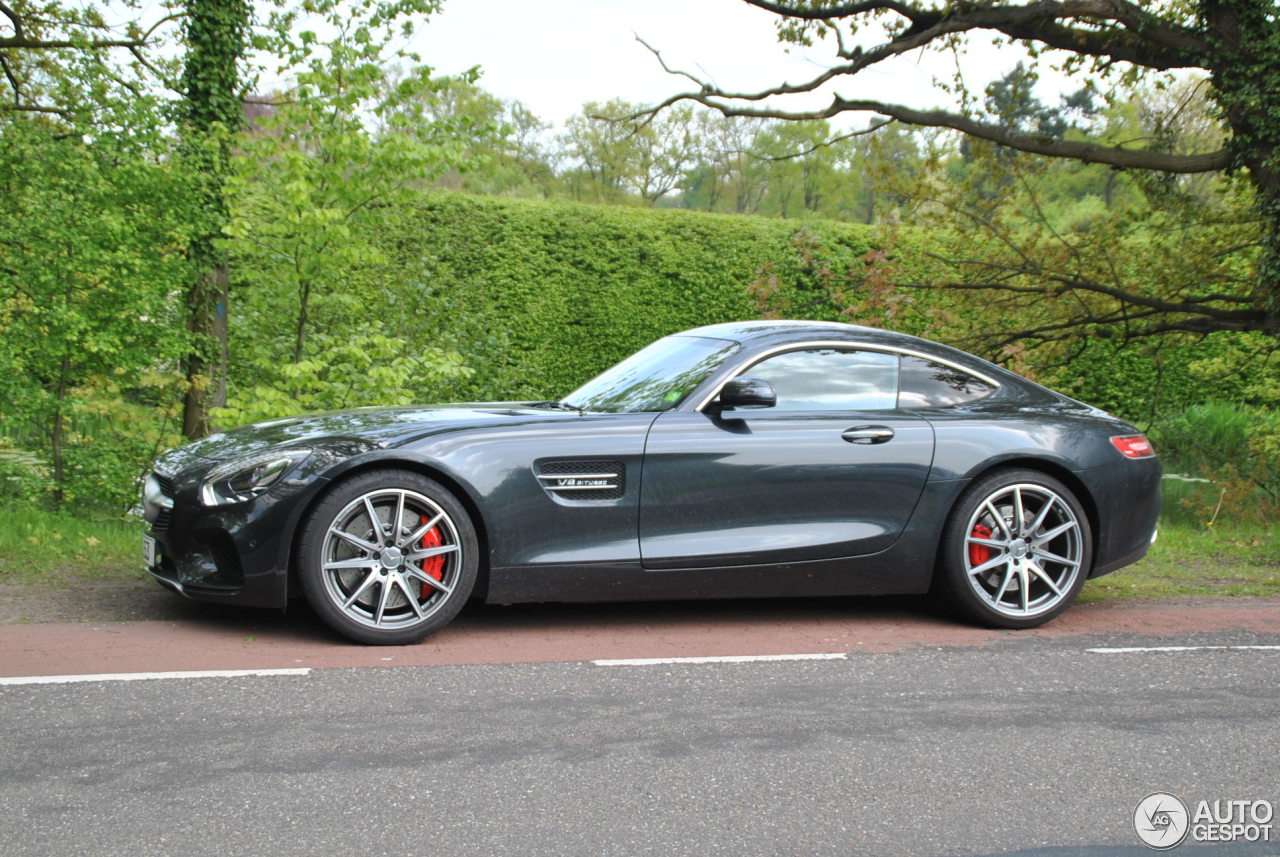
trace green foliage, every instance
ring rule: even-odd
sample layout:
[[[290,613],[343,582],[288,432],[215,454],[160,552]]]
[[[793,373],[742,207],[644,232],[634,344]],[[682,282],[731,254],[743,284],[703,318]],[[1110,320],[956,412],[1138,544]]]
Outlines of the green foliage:
[[[28,502],[35,498],[41,498],[47,489],[52,475],[48,466],[38,455],[21,447],[10,438],[0,436],[0,496],[11,502]]]
[[[301,67],[299,94],[286,109],[295,125],[278,126],[277,148],[246,146],[245,157],[261,156],[268,165],[246,181],[280,193],[281,206],[261,205],[247,232],[265,242],[249,248],[241,232],[241,256],[280,272],[281,244],[303,276],[314,270],[318,253],[344,270],[376,264],[381,257],[364,236],[375,229],[361,215],[394,202],[397,187],[458,163],[447,150],[471,128],[464,123],[423,123],[421,105],[398,110],[381,136],[369,134],[362,122],[384,105],[401,105],[439,90],[423,70],[381,93],[391,40],[412,29],[405,19],[438,10],[436,0],[313,0],[264,8],[263,26],[250,34],[252,6],[242,0],[194,0],[180,16],[182,55],[149,55],[165,22],[145,35],[137,23],[124,26],[126,38],[146,45],[133,55],[94,40],[115,37],[98,9],[17,3],[29,39],[65,38],[64,47],[4,50],[4,80],[16,97],[0,108],[0,386],[0,436],[12,438],[8,467],[25,500],[73,501],[119,515],[136,501],[138,479],[157,450],[177,442],[178,399],[188,393],[190,424],[204,431],[204,409],[217,388],[225,314],[226,203],[223,185],[234,130],[242,123],[242,57],[249,41],[285,61],[280,71]],[[401,379],[452,377],[462,371],[454,356],[386,335],[364,311],[374,296],[351,291],[322,272],[311,282],[283,278],[286,287],[324,291],[316,320],[298,319],[294,367],[255,347],[254,330],[245,331],[244,375],[258,370],[257,384],[273,383],[311,407],[365,400],[370,383],[395,392]],[[337,351],[362,343],[373,364],[357,379],[353,354],[340,369],[302,352],[304,332]],[[271,309],[282,278],[263,277],[261,305]],[[303,20],[328,25],[336,35],[327,42],[296,26]],[[264,317],[249,299],[246,313],[278,336],[279,316]],[[251,265],[245,265],[247,296],[258,291]],[[31,479],[33,460],[48,468],[48,480]],[[325,314],[349,314],[349,324],[327,324]],[[185,98],[167,101],[167,91],[181,91]]]
[[[0,503],[6,526],[0,528],[0,583],[51,583],[74,586],[78,580],[98,578],[126,579],[144,576],[138,561],[144,524],[140,519],[116,520],[96,520],[81,506],[73,511],[52,512],[21,503]]]
[[[783,221],[671,211],[432,194],[417,203],[411,213],[390,222],[380,234],[390,262],[383,271],[384,306],[393,307],[394,336],[458,351],[475,374],[435,389],[436,394],[464,400],[562,396],[614,362],[660,336],[699,325],[760,315],[747,287],[765,265],[783,273],[779,287],[790,294],[802,286],[788,273],[797,269],[796,225]],[[870,232],[858,226],[827,224],[820,228],[831,248],[840,247],[842,264],[860,258],[869,248]],[[794,315],[829,319],[833,310],[820,302],[795,301]]]
[[[19,120],[0,125],[0,339],[0,433],[14,438],[49,466],[54,499],[91,495],[122,512],[122,497],[153,452],[105,436],[101,440],[118,466],[98,485],[102,459],[88,449],[86,436],[76,430],[76,420],[91,406],[92,390],[109,383],[120,397],[141,397],[147,376],[170,371],[187,340],[172,299],[191,275],[187,259],[189,213],[186,176],[150,141],[100,132],[90,146],[83,138],[57,134],[39,120]],[[136,425],[152,433],[166,419],[162,412],[150,411]]]
[[[167,118],[167,98],[160,90],[172,84],[177,64],[168,48],[174,21],[182,16],[156,12],[150,25],[130,18],[143,6],[135,0],[106,0],[94,3],[54,0],[6,0],[0,20],[0,94],[0,117],[37,114],[52,122],[111,129],[137,126],[139,117],[150,113],[150,120],[140,124],[155,129]]]
[[[1075,343],[1061,360],[1035,367],[1040,380],[1065,393],[1122,416],[1142,426],[1156,425],[1189,407],[1216,399],[1256,404],[1280,400],[1266,397],[1268,386],[1280,382],[1280,364],[1264,357],[1267,338],[1259,335],[1220,333],[1196,338],[1173,336],[1142,342],[1126,342],[1120,336],[1096,337]]]
[[[393,80],[387,65],[393,21],[412,8],[434,12],[436,2],[390,6],[364,4],[364,16],[351,19],[346,5],[324,4],[318,10],[333,34],[327,41],[306,30],[295,36],[286,26],[276,36],[293,63],[301,66],[296,88],[240,135],[228,189],[232,218],[226,231],[235,253],[234,284],[241,298],[233,311],[232,349],[245,356],[233,367],[229,401],[218,417],[234,423],[309,410],[401,401],[424,386],[465,373],[456,354],[418,344],[394,332],[395,317],[379,310],[386,293],[366,272],[386,262],[375,236],[401,219],[416,186],[468,165],[467,138],[490,131],[487,121],[473,113],[432,110],[454,85],[468,86],[473,75],[458,81],[434,78],[425,66]]]
[[[769,262],[762,266],[748,288],[762,317],[823,319],[894,330],[915,335],[928,335],[946,297],[933,293],[911,294],[896,287],[892,279],[902,273],[901,265],[884,250],[881,240],[885,233],[877,235],[872,246],[851,244],[846,235],[829,222],[809,221],[790,238],[792,252],[779,266]]]
[[[581,166],[566,176],[566,185],[576,201],[623,203],[630,197],[652,205],[677,188],[696,155],[692,108],[675,108],[642,122],[629,118],[642,110],[642,106],[615,99],[603,104],[591,102],[584,105],[583,115],[571,117],[561,140],[566,154]]]
[[[252,6],[245,0],[188,0],[183,35],[186,49],[181,84],[186,97],[178,105],[184,140],[184,149],[198,202],[193,212],[197,219],[191,251],[195,268],[187,299],[190,305],[211,302],[222,296],[204,293],[194,281],[208,269],[225,263],[225,256],[214,243],[225,227],[228,217],[224,194],[231,133],[239,129],[243,121],[241,64],[246,50]],[[212,335],[212,330],[199,330],[200,336]],[[205,306],[196,311],[211,315]],[[193,342],[194,347],[203,347],[205,343]]]
[[[238,128],[242,117],[242,86],[239,66],[246,50],[252,7],[246,0],[188,0],[184,31],[186,50],[182,83],[186,97],[183,106],[183,118],[196,130],[205,133],[218,126],[227,129]]]
[[[1213,522],[1221,514],[1232,519],[1263,523],[1274,522],[1280,510],[1280,414],[1270,408],[1249,407],[1227,402],[1211,402],[1190,407],[1181,413],[1167,418],[1153,428],[1153,439],[1169,470],[1180,474],[1211,480],[1207,483],[1188,483],[1178,504],[1204,522]]]
[[[468,79],[458,79],[434,93],[425,101],[425,110],[431,119],[469,129],[464,141],[466,169],[449,169],[432,183],[438,187],[488,195],[528,198],[540,198],[551,195],[559,186],[559,181],[549,160],[552,156],[541,138],[551,126],[541,120],[519,101],[498,99]]]
[[[366,322],[347,335],[317,334],[313,343],[319,356],[285,364],[251,357],[239,370],[256,381],[250,389],[236,389],[228,407],[217,412],[218,419],[229,427],[304,412],[373,405],[408,405],[423,395],[471,374],[471,370],[463,366],[458,355],[430,345],[424,346],[379,332],[377,323]]]
[[[1087,581],[1079,599],[1083,603],[1107,600],[1177,596],[1275,596],[1280,590],[1280,534],[1271,522],[1240,522],[1223,515],[1215,526],[1205,526],[1204,520],[1187,520],[1176,503],[1171,507],[1168,496],[1158,538],[1147,557],[1133,566]],[[1166,489],[1175,484],[1166,479]]]

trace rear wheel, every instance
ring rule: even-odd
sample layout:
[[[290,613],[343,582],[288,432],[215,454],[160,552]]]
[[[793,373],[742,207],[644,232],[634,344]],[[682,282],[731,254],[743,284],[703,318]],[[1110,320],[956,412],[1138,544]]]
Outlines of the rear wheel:
[[[327,625],[345,636],[362,643],[390,645],[415,643],[446,625],[464,605],[476,581],[478,546],[474,528],[462,505],[440,483],[408,470],[380,470],[364,473],[339,484],[306,518],[299,543],[299,580],[310,605]]]
[[[968,488],[955,506],[944,531],[939,564],[940,586],[958,610],[986,625],[1005,628],[1028,628],[1040,625],[1061,613],[1075,599],[1092,565],[1092,539],[1087,515],[1071,491],[1061,481],[1034,470],[1004,470],[987,475]]]

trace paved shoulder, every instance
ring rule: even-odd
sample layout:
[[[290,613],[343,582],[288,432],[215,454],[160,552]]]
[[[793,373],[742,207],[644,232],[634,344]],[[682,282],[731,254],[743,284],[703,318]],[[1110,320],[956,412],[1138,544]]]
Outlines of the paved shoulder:
[[[1020,632],[979,629],[936,614],[921,599],[861,599],[601,605],[543,605],[471,608],[447,629],[417,645],[398,647],[359,647],[333,637],[300,608],[289,616],[268,612],[193,608],[185,618],[162,621],[0,626],[0,676],[64,675],[191,670],[408,666],[585,661],[604,659],[670,658],[890,651],[907,647],[949,648],[1023,645],[1031,641],[1075,638],[1094,646],[1141,646],[1151,644],[1220,644],[1280,643],[1280,598],[1226,599],[1184,599],[1077,606],[1045,628]]]

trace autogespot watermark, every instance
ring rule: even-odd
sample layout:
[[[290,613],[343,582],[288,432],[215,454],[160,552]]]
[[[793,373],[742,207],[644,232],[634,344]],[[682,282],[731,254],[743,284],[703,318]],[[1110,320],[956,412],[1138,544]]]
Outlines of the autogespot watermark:
[[[1133,821],[1134,830],[1142,843],[1156,850],[1171,850],[1189,839],[1196,843],[1271,842],[1275,806],[1267,800],[1241,800],[1231,799],[1199,800],[1193,808],[1171,793],[1155,792],[1144,797],[1134,810]]]

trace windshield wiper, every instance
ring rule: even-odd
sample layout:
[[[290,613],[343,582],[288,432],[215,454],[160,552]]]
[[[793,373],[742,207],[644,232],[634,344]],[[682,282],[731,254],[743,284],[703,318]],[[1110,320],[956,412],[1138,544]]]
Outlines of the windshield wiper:
[[[562,410],[568,410],[577,412],[580,416],[585,415],[585,411],[581,407],[565,402],[551,400],[546,401],[530,403],[529,407]]]

